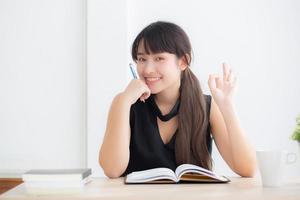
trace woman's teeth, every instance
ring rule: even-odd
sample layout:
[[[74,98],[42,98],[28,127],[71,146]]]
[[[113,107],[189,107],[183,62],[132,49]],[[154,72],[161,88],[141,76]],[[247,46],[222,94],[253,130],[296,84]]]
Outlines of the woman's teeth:
[[[156,81],[160,79],[160,77],[149,77],[145,79],[148,81]]]

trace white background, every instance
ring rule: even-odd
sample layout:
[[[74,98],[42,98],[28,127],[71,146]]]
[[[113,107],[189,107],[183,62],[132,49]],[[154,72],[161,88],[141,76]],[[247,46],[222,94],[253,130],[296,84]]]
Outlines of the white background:
[[[289,138],[295,126],[295,116],[300,113],[300,86],[298,79],[300,72],[300,2],[295,0],[238,1],[238,0],[219,1],[139,0],[87,0],[87,29],[85,29],[84,1],[43,1],[16,1],[0,0],[0,83],[1,94],[0,103],[0,170],[23,169],[38,167],[68,167],[87,166],[93,168],[93,176],[104,176],[98,164],[98,152],[104,134],[108,110],[113,97],[125,88],[131,77],[127,67],[130,60],[130,47],[136,34],[149,23],[159,20],[175,22],[183,28],[189,36],[193,47],[194,57],[192,69],[197,75],[205,92],[209,94],[207,81],[209,73],[221,73],[221,63],[225,61],[233,68],[239,79],[239,88],[236,98],[236,105],[241,122],[251,143],[258,149],[285,149],[295,153],[299,151],[298,144]],[[213,156],[216,171],[228,175],[233,175],[214,147]],[[286,176],[299,175],[300,157],[298,163],[287,167]],[[15,27],[21,27],[22,35],[18,30],[18,38],[15,34]],[[21,43],[24,50],[16,50],[16,45]],[[35,30],[34,35],[27,30]],[[17,9],[26,10],[19,13]],[[40,113],[48,113],[46,117]],[[84,140],[87,136],[87,146]]]
[[[0,0],[0,167],[1,171],[17,172],[34,168],[45,168],[84,167],[86,162],[85,101],[85,52],[85,13],[84,0],[53,0],[49,1],[29,0]]]

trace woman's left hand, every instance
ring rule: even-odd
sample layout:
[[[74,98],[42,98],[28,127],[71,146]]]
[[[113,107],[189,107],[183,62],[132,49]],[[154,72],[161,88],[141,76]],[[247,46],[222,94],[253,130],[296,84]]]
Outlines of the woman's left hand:
[[[227,64],[223,63],[223,78],[218,75],[214,74],[210,74],[209,77],[208,84],[211,91],[211,93],[215,102],[216,102],[218,106],[220,106],[227,103],[232,103],[233,97],[233,95],[237,87],[237,80],[236,76],[234,76],[232,71],[228,66]]]

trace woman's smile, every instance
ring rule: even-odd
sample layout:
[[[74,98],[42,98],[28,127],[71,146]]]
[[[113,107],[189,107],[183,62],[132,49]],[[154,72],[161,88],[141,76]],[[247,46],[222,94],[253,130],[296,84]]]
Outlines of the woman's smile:
[[[144,77],[145,80],[147,85],[152,85],[156,83],[161,80],[161,77]]]

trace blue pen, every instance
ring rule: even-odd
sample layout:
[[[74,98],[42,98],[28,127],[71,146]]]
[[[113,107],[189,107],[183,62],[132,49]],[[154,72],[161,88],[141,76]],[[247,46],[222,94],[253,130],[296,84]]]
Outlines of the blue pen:
[[[134,79],[137,79],[137,76],[134,69],[132,64],[131,63],[129,64],[132,75]]]

